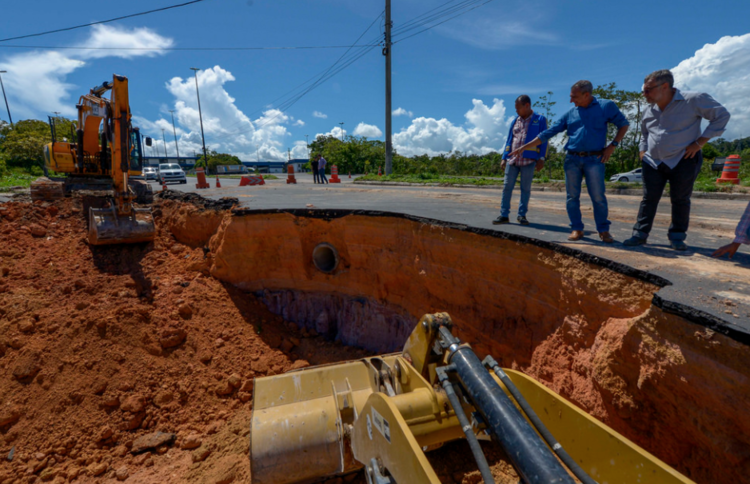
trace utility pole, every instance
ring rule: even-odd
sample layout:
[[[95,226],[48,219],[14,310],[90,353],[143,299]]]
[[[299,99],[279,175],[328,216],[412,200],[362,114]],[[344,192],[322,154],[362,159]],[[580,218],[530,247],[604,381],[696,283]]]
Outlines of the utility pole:
[[[165,131],[166,130],[162,129],[163,139],[165,154],[165,158],[168,158],[167,150],[167,146],[165,138]],[[166,159],[165,161],[167,161]]]
[[[2,87],[3,96],[5,101],[6,107],[6,108],[11,126],[13,126],[12,118],[10,112],[8,103],[4,88],[4,85],[2,81],[2,76],[0,75],[0,87]],[[0,74],[6,73],[8,72],[4,70],[2,70],[1,72],[0,70]]]
[[[170,110],[171,115],[172,117],[173,131],[177,156],[178,162],[179,164],[179,150],[176,135],[176,130],[175,126],[174,115],[173,116],[174,111]]]
[[[385,13],[385,45],[383,52],[386,58],[386,79],[385,108],[386,112],[385,129],[385,174],[388,175],[392,174],[392,110],[391,87],[391,29],[392,25],[391,16],[391,0],[386,0]]]
[[[343,144],[344,138],[344,133],[343,128],[344,122],[340,122],[339,124],[341,125],[341,140]]]
[[[199,111],[199,115],[201,130],[203,149],[204,157],[204,161],[207,169],[208,165],[208,159],[203,128],[201,107],[198,87],[197,72],[200,68],[189,68],[194,71],[195,75],[196,90],[198,102]]]

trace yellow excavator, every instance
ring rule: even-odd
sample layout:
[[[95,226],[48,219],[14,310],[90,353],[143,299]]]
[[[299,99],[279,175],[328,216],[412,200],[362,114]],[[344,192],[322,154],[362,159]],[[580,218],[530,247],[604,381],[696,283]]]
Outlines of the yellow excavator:
[[[441,483],[424,453],[454,439],[467,439],[484,484],[495,482],[478,440],[491,438],[500,444],[523,484],[605,484],[689,484],[693,481],[523,373],[501,368],[490,355],[481,361],[468,344],[462,344],[453,334],[453,324],[448,313],[439,313],[422,316],[400,353],[367,358],[358,361],[309,368],[255,380],[250,448],[251,480],[252,484],[300,484],[317,482],[363,469],[368,484],[437,484]]]
[[[141,137],[138,129],[132,127],[128,90],[128,78],[114,74],[112,81],[93,88],[88,94],[81,96],[77,105],[78,115],[77,127],[74,134],[76,142],[56,141],[55,124],[50,122],[53,142],[44,147],[45,173],[50,170],[67,175],[65,179],[57,182],[45,180],[32,184],[31,190],[32,198],[60,198],[74,190],[105,191],[108,195],[104,208],[89,207],[89,243],[93,245],[146,242],[154,240],[155,230],[151,208],[136,208],[134,201],[147,203],[151,201],[151,188],[143,179],[129,179],[142,173],[142,152]],[[111,90],[111,99],[102,96]]]

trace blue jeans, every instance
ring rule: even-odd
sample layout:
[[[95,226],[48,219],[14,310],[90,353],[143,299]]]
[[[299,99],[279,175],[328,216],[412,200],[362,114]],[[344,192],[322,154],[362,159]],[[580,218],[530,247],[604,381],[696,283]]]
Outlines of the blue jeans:
[[[566,207],[572,230],[584,230],[584,225],[582,219],[580,207],[580,197],[583,177],[585,177],[588,193],[592,201],[594,217],[598,232],[609,232],[610,224],[608,218],[608,206],[606,197],[604,180],[605,172],[605,165],[601,161],[601,156],[595,156],[581,157],[568,154],[565,159],[564,166],[567,197]]]
[[[526,216],[528,209],[528,205],[532,183],[536,165],[535,163],[519,167],[508,163],[506,166],[504,184],[501,207],[501,217],[509,217],[510,212],[512,192],[516,183],[519,173],[521,177],[521,193],[520,202],[518,210],[518,216]]]
[[[319,168],[319,173],[320,183],[322,184],[326,184],[329,182],[328,181],[325,174],[325,168]]]

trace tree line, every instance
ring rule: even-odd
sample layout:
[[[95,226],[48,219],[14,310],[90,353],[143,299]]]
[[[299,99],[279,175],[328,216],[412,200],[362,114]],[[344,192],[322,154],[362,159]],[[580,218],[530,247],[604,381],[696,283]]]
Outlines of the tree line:
[[[479,155],[454,151],[433,156],[425,154],[406,157],[393,150],[393,173],[398,174],[476,176],[502,176],[501,160],[502,152],[491,152]],[[9,169],[20,169],[35,175],[41,174],[43,162],[43,146],[51,141],[51,132],[49,124],[38,120],[21,120],[12,126],[0,120],[0,174]],[[329,165],[337,165],[340,173],[377,173],[379,167],[384,168],[385,152],[385,142],[358,136],[346,136],[343,140],[330,135],[318,137],[308,145],[311,161],[318,153],[327,159]],[[607,165],[607,177],[640,167],[639,148],[641,137],[640,125],[646,102],[641,92],[618,89],[615,82],[597,86],[593,93],[596,97],[613,100],[629,121],[631,127]],[[750,162],[750,137],[731,141],[719,138],[705,145],[703,149],[704,159],[708,160],[733,154],[740,154],[745,162]],[[565,153],[551,144],[546,157],[545,169],[534,176],[541,178],[564,179],[563,165]],[[536,99],[533,105],[534,110],[546,116],[550,125],[556,120],[555,107],[558,103],[553,92],[549,91]],[[217,165],[237,165],[242,163],[235,155],[210,151],[207,161],[201,157],[198,161],[199,166],[207,166],[212,173]],[[75,121],[57,116],[54,120],[58,141],[67,136],[69,140]],[[609,126],[609,139],[613,138],[616,131],[615,126]],[[560,138],[556,146],[562,146],[566,140]]]

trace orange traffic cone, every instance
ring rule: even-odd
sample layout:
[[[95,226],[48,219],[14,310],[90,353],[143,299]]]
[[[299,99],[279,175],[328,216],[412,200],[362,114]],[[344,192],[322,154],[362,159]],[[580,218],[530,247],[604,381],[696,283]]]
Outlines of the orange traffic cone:
[[[382,176],[381,169],[380,165],[378,168],[378,176]]]
[[[166,180],[163,179],[162,182],[162,192],[167,191],[167,185]]]
[[[348,178],[351,178],[351,173],[349,170],[349,174]]]
[[[219,179],[218,174],[216,177],[216,188],[221,188],[220,180]]]

